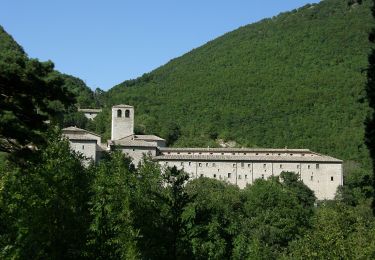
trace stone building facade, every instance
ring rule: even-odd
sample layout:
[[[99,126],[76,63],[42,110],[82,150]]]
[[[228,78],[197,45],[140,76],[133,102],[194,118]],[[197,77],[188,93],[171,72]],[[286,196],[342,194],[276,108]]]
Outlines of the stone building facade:
[[[252,184],[257,179],[266,179],[272,176],[277,176],[284,171],[289,171],[297,173],[305,184],[315,192],[316,197],[320,200],[334,198],[337,188],[343,184],[343,174],[342,161],[332,157],[313,152],[307,149],[275,149],[253,148],[175,148],[165,147],[165,140],[155,135],[134,135],[134,107],[126,105],[117,105],[112,108],[112,124],[111,139],[105,144],[101,144],[100,137],[87,131],[84,135],[81,128],[76,135],[72,134],[72,128],[63,129],[63,133],[69,138],[73,149],[82,153],[96,161],[100,158],[100,152],[104,150],[119,150],[133,158],[133,163],[137,166],[144,154],[151,155],[156,162],[165,167],[170,167],[174,166],[187,172],[191,178],[208,177],[228,182],[237,185],[242,188]],[[83,145],[88,148],[82,150]]]

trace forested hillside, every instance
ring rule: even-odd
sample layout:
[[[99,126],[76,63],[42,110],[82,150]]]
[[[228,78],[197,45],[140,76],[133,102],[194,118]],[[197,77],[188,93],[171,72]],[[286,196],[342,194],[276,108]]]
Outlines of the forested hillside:
[[[306,148],[348,160],[368,162],[368,153],[363,141],[364,131],[363,123],[368,111],[368,105],[364,97],[366,78],[367,57],[370,50],[368,34],[373,24],[370,9],[371,1],[324,0],[318,4],[305,6],[299,9],[237,29],[198,48],[137,79],[123,82],[106,93],[106,105],[125,103],[135,106],[137,131],[158,134],[166,138],[176,139],[175,146],[209,146],[217,145],[216,139],[233,140],[243,146]],[[108,135],[110,124],[105,130],[101,124],[101,130]]]
[[[76,96],[76,102],[77,106],[84,107],[94,107],[99,106],[95,101],[93,91],[80,79],[70,75],[62,74],[56,70],[56,73],[61,75],[65,82],[65,87]],[[0,54],[3,54],[7,52],[12,52],[18,54],[23,55],[27,57],[27,55],[21,46],[15,41],[11,35],[7,33],[0,24]]]

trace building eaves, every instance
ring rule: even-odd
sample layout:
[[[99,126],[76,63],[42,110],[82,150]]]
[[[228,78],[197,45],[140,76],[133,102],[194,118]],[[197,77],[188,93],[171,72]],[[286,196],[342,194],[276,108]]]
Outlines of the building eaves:
[[[246,152],[265,152],[284,153],[310,153],[312,152],[308,149],[291,149],[283,148],[285,149],[265,148],[177,148],[167,147],[164,147],[160,148],[161,153],[166,152],[219,152],[237,152],[241,153]]]
[[[344,161],[328,156],[275,156],[271,155],[267,156],[259,156],[249,155],[245,156],[231,155],[160,155],[153,158],[158,161],[177,161],[181,160],[186,161],[242,161],[246,162],[250,161],[265,162],[307,162],[311,163],[315,162],[318,163],[322,162],[333,163],[341,163]]]
[[[113,108],[132,108],[134,107],[126,104],[118,104],[120,105],[115,105],[111,107]]]

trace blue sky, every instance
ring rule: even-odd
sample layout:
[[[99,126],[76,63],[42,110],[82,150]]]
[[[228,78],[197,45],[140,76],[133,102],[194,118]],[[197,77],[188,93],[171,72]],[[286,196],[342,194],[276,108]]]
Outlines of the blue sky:
[[[105,1],[93,0],[66,0],[62,1],[40,0],[29,1],[25,0],[4,0],[1,5],[0,12],[0,23],[24,48],[30,57],[37,58],[41,60],[52,60],[59,71],[76,76],[85,81],[87,85],[94,89],[99,87],[105,90],[125,80],[135,78],[164,64],[170,60],[183,54],[225,33],[244,25],[300,7],[308,3],[315,3],[320,2],[315,0],[204,0],[109,0]]]

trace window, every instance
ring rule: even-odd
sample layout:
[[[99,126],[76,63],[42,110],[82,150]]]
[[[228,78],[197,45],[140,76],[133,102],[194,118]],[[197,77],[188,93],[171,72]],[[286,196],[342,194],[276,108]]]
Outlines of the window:
[[[84,145],[82,145],[82,150],[84,150]]]
[[[243,155],[246,155],[246,153],[243,153]]]
[[[199,154],[202,154],[202,152],[199,152]]]
[[[234,169],[236,166],[236,164],[233,164]]]
[[[215,167],[217,165],[214,163],[212,163],[212,167]]]
[[[206,167],[209,167],[209,165],[210,164],[206,163]]]
[[[319,169],[319,164],[316,164],[316,169]]]
[[[308,165],[308,169],[310,169],[310,165]]]
[[[311,176],[310,180],[313,181],[313,176]]]
[[[231,173],[229,173],[227,174],[228,178],[231,178]]]
[[[203,164],[199,163],[199,167],[202,167],[202,165]]]
[[[202,174],[200,174],[200,177],[203,178],[205,176]]]
[[[282,154],[278,153],[278,157],[279,156]]]
[[[241,162],[241,168],[244,168],[244,162]]]
[[[282,164],[280,164],[280,169],[282,169]]]
[[[263,168],[266,168],[266,164],[263,164]]]
[[[334,179],[333,175],[332,177],[331,175],[331,181],[335,180]]]
[[[118,109],[117,112],[117,117],[120,118],[122,117],[122,113],[121,109]]]
[[[213,178],[216,178],[216,174],[212,175],[215,177]]]
[[[180,152],[177,152],[177,154],[180,154]]]
[[[248,164],[249,169],[251,166],[251,164]]]
[[[265,154],[268,155],[269,155],[269,153]]]
[[[258,153],[255,154],[258,155]]]
[[[297,169],[301,168],[300,167],[300,165],[297,165]]]
[[[131,149],[134,151],[135,151],[135,149]]]
[[[261,178],[264,179],[264,174],[263,175],[262,173]]]
[[[245,175],[245,179],[247,179],[247,175]]]
[[[241,175],[238,175],[238,179],[241,179]]]
[[[185,164],[182,162],[179,164],[182,166]]]
[[[125,110],[125,117],[128,118],[130,117],[130,111],[129,110]]]
[[[191,166],[191,162],[187,163],[190,165],[188,166]]]

